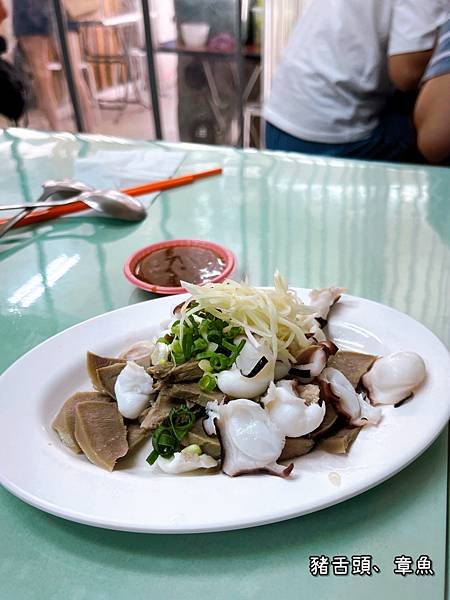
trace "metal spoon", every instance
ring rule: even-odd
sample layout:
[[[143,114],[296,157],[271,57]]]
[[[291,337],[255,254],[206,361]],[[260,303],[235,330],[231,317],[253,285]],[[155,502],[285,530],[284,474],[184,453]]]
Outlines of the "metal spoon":
[[[38,202],[45,202],[48,198],[53,197],[60,199],[70,198],[84,192],[92,190],[94,189],[81,182],[66,180],[57,181],[53,180],[50,180],[42,185],[43,191],[37,201]],[[27,216],[29,211],[34,209],[29,204],[25,204],[23,210],[9,219],[9,220],[0,227],[0,238],[17,223]]]
[[[86,192],[80,195],[77,199],[85,203],[96,211],[107,217],[128,221],[141,221],[145,219],[147,215],[147,211],[143,204],[137,199],[122,192],[114,190],[108,190],[104,191],[96,190],[93,192]]]
[[[146,210],[140,201],[119,191],[111,190],[104,191],[96,190],[92,190],[70,199],[56,202],[37,202],[25,204],[1,205],[0,210],[10,210],[21,209],[25,207],[32,209],[42,207],[48,208],[68,205],[75,202],[81,201],[104,216],[129,221],[140,221],[146,218]]]

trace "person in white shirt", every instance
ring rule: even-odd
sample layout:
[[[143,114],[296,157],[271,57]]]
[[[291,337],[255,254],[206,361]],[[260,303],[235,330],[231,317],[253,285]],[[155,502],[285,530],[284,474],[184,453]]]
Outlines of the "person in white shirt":
[[[390,105],[390,97],[394,88],[404,93],[417,89],[434,47],[438,28],[446,19],[450,0],[312,0],[296,24],[281,62],[274,77],[270,99],[264,108],[266,122],[266,145],[269,149],[282,150],[347,157],[388,160],[407,160],[415,146],[415,134],[411,119],[412,105],[410,111],[398,111]]]

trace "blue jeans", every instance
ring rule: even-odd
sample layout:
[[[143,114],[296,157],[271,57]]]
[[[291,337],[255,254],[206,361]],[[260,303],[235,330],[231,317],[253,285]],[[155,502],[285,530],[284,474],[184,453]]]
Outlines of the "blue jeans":
[[[268,122],[266,126],[266,145],[267,149],[346,158],[377,160],[415,162],[418,158],[416,150],[415,133],[409,114],[385,112],[382,116],[379,124],[367,139],[355,142],[333,144],[308,141],[293,136],[285,132]]]
[[[49,37],[53,31],[53,9],[50,0],[13,0],[13,24],[14,34],[16,37],[37,36]],[[67,24],[69,31],[77,31],[77,23],[69,20]]]

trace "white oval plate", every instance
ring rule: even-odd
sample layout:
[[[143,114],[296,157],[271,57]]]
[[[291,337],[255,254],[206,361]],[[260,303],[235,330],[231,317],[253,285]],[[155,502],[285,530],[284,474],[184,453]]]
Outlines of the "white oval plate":
[[[0,481],[9,491],[30,504],[60,517],[100,527],[138,532],[181,533],[229,530],[271,523],[312,512],[343,501],[372,487],[398,472],[425,450],[436,438],[449,419],[450,411],[449,387],[450,359],[447,349],[429,330],[406,315],[374,302],[345,295],[332,312],[329,328],[330,335],[340,347],[379,354],[402,350],[416,351],[424,358],[427,369],[427,381],[418,393],[399,408],[384,407],[380,426],[363,429],[347,456],[334,456],[318,450],[296,460],[294,474],[287,480],[268,475],[258,475],[230,478],[222,474],[173,476],[153,473],[145,462],[148,446],[113,473],[106,472],[64,448],[50,425],[64,400],[74,392],[91,389],[85,366],[85,350],[113,356],[133,342],[155,335],[183,297],[168,297],[130,306],[96,317],[62,332],[33,349],[10,367],[0,378]],[[298,290],[300,296],[306,299],[307,290]]]

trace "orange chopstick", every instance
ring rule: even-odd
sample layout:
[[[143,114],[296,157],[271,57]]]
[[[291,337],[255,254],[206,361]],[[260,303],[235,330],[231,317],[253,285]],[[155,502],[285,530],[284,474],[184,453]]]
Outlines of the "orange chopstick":
[[[169,189],[193,183],[198,179],[221,174],[223,168],[216,168],[205,171],[178,177],[150,183],[122,190],[125,193],[131,196],[138,196]],[[17,223],[16,227],[25,226],[41,222],[88,209],[89,207],[80,200],[71,204],[57,207],[52,207],[47,209],[35,210],[27,216]],[[0,219],[0,225],[1,225],[9,219]]]
[[[161,191],[175,187],[177,187],[191,183],[198,179],[204,178],[215,175],[220,175],[223,171],[221,167],[197,173],[170,179],[160,181],[122,190],[125,193],[131,196],[138,196],[157,191]]]

